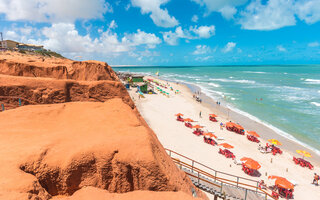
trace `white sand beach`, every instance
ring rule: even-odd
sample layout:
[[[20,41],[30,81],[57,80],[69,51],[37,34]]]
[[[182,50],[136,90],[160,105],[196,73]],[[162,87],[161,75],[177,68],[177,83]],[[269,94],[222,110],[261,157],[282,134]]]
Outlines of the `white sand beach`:
[[[293,154],[293,149],[298,149],[303,147],[288,140],[284,140],[280,137],[276,137],[283,143],[289,143],[290,149],[285,145],[279,146],[283,151],[283,155],[262,154],[258,149],[258,143],[251,142],[243,135],[236,134],[225,129],[221,130],[219,126],[220,122],[225,123],[229,121],[238,122],[244,127],[246,131],[257,131],[260,136],[261,143],[264,147],[267,141],[264,139],[275,135],[269,135],[262,130],[259,123],[251,123],[248,130],[248,125],[231,117],[234,115],[227,116],[223,114],[213,106],[203,103],[201,104],[195,101],[189,88],[182,84],[171,83],[170,86],[181,91],[180,95],[170,91],[170,98],[160,94],[151,94],[145,95],[145,98],[139,98],[135,88],[128,90],[142,116],[153,130],[164,147],[180,153],[206,165],[216,170],[259,181],[264,180],[268,186],[274,182],[272,180],[268,180],[268,176],[275,175],[284,177],[297,184],[294,190],[294,199],[308,199],[313,200],[320,199],[319,187],[312,184],[313,177],[314,173],[320,172],[317,159],[310,160],[314,166],[313,170],[296,165],[292,160],[293,156],[300,157],[297,153]],[[192,133],[193,130],[184,126],[184,123],[176,121],[175,113],[183,113],[185,118],[190,118],[196,121],[194,125],[198,124],[204,126],[203,129],[214,133],[217,136],[225,139],[217,142],[220,143],[225,142],[234,146],[231,150],[235,155],[237,160],[243,157],[249,157],[254,159],[260,163],[261,167],[259,170],[261,177],[253,177],[246,174],[242,171],[241,165],[236,165],[231,158],[227,158],[218,153],[220,146],[214,146],[204,143],[203,136],[197,136]],[[209,121],[209,114],[215,113],[219,122],[213,122]],[[201,110],[202,117],[198,116]]]

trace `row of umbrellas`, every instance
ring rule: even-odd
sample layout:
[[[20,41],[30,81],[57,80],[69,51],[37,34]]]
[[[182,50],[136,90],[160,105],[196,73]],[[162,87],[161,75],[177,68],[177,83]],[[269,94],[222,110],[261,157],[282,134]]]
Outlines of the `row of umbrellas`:
[[[275,185],[281,188],[289,189],[293,189],[294,185],[289,181],[285,178],[277,176],[269,176],[268,179],[274,179],[275,181]],[[251,168],[249,169],[257,170],[261,168],[261,165],[256,161],[252,159],[247,157],[244,157],[240,159],[246,167]],[[310,153],[304,150],[296,150],[296,152],[304,157],[312,157]],[[268,139],[268,142],[275,145],[281,145],[283,144],[279,141],[275,139]],[[222,146],[227,149],[231,149],[235,147],[227,143],[222,143],[218,146]],[[254,131],[247,131],[247,134],[256,137],[260,137],[260,135]],[[205,136],[217,138],[217,136],[210,132],[208,132],[203,134]],[[187,118],[183,120],[186,122],[193,122],[195,121],[189,118]],[[197,125],[193,126],[191,127],[193,128],[203,128],[203,126]],[[178,116],[183,116],[183,114],[179,113],[175,115]],[[211,117],[218,117],[214,114],[210,114]]]

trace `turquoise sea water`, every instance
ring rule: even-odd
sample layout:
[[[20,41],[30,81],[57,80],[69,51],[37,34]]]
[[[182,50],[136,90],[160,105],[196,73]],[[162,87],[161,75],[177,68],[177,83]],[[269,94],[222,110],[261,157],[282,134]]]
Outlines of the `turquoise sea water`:
[[[227,106],[234,108],[239,112],[264,123],[286,137],[300,141],[320,151],[320,65],[295,65],[289,66],[283,65],[275,66],[208,66],[186,67],[114,67],[114,71],[122,71],[143,73],[153,75],[159,70],[161,78],[177,81],[191,83],[201,87],[202,91],[214,99],[220,101]]]

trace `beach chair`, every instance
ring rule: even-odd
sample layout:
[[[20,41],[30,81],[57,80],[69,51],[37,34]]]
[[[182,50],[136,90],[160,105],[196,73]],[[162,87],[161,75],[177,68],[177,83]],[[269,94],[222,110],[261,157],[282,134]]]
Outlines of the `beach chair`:
[[[219,149],[219,153],[223,155],[225,155],[225,151],[220,148]]]
[[[311,170],[315,169],[314,168],[314,166],[309,162],[308,161],[306,166]]]
[[[294,160],[295,164],[299,164],[299,160],[295,157],[293,157],[293,162]]]
[[[273,191],[272,192],[272,197],[276,198],[274,199],[279,199],[279,194],[277,192]]]
[[[177,117],[177,121],[184,122],[184,119],[181,117]]]
[[[189,128],[192,128],[192,124],[190,123],[185,123],[185,126]]]
[[[209,116],[209,120],[213,122],[218,122],[216,118],[214,117]]]
[[[299,164],[301,167],[305,167],[306,165],[305,161],[303,159],[299,158],[298,161],[299,159]]]

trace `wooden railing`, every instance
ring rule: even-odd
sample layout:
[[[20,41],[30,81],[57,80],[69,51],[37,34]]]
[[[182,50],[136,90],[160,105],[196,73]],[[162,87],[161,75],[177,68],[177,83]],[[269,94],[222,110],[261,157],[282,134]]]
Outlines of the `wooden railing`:
[[[176,152],[169,149],[165,149],[174,162],[181,168],[183,167],[188,169],[194,172],[198,173],[198,176],[192,175],[194,174],[187,173],[188,175],[196,178],[205,182],[208,182],[208,180],[201,178],[200,175],[202,175],[212,179],[221,183],[221,185],[209,181],[211,185],[212,184],[218,187],[222,190],[223,184],[228,185],[235,186],[238,188],[245,190],[245,198],[246,200],[247,193],[248,191],[257,193],[265,197],[266,200],[269,197],[275,200],[277,199],[274,197],[265,190],[259,188],[259,183],[258,181],[242,177],[219,171],[213,169],[203,164]],[[195,166],[196,164],[201,166],[201,167],[211,171],[213,172],[213,174],[206,171]],[[179,157],[191,162],[191,164],[184,162],[179,159]],[[231,180],[230,178],[226,178],[227,175],[227,177],[231,177],[235,180]],[[242,181],[246,181],[247,183],[242,182]],[[225,176],[225,177],[220,176],[222,175]]]

